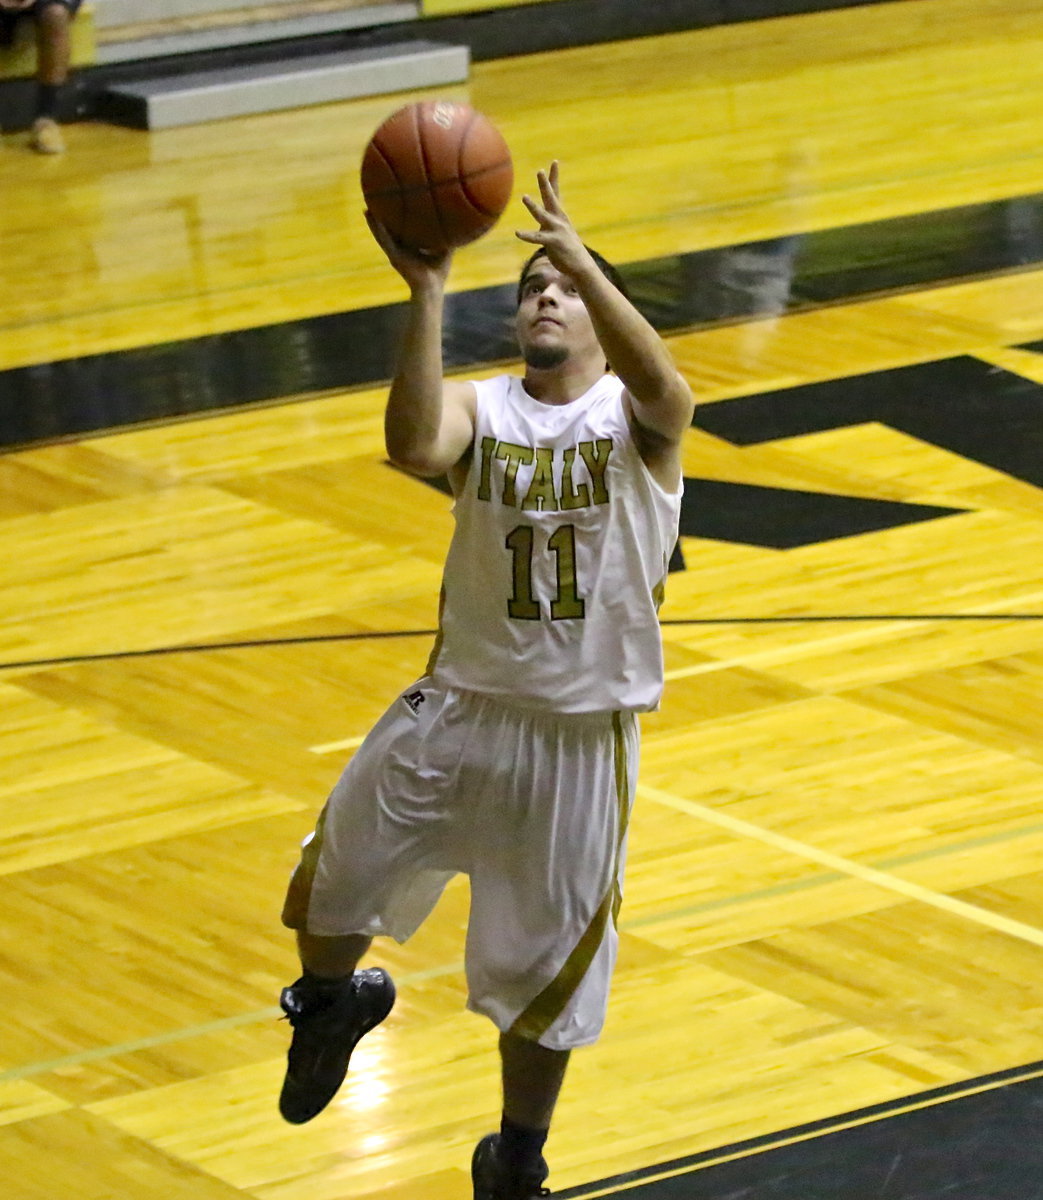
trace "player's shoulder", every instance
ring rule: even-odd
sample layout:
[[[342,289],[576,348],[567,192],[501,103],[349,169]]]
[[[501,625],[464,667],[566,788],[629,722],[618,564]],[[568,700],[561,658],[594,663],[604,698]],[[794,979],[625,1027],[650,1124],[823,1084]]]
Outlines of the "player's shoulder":
[[[621,379],[614,374],[606,373],[591,390],[588,394],[588,407],[597,411],[603,419],[628,427],[630,422],[626,388]]]
[[[595,388],[597,395],[607,402],[622,404],[625,391],[625,385],[619,377],[609,372],[603,375]]]
[[[524,391],[521,379],[516,376],[505,373],[478,380],[470,381],[469,385],[473,390],[478,405],[484,407],[507,402]]]
[[[449,379],[443,379],[442,398],[444,407],[465,414],[473,424],[478,409],[478,395],[474,382]]]
[[[520,386],[522,381],[519,377],[508,373],[504,373],[469,381],[470,385],[480,392],[504,392],[516,385]]]

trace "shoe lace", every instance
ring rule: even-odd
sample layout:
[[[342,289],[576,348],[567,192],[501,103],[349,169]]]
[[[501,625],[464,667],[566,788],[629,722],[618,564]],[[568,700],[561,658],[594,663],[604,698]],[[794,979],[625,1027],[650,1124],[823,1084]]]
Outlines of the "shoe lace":
[[[295,1029],[299,1027],[307,1018],[311,1014],[302,1006],[296,1005],[292,1005],[284,1009],[283,1014],[279,1019],[287,1022]]]
[[[321,1018],[332,1006],[335,997],[331,989],[311,989],[310,992],[299,989],[299,983],[284,991],[282,998],[283,1016],[279,1019],[287,1020],[295,1030],[312,1021],[317,1017]]]

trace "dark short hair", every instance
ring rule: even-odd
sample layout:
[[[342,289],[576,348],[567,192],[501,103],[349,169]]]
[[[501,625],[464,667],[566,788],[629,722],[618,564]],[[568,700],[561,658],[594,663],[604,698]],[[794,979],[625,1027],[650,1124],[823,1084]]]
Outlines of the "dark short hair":
[[[621,274],[617,268],[591,247],[584,247],[591,256],[603,275],[629,300],[630,296],[629,292]],[[531,255],[522,267],[519,277],[517,289],[517,303],[521,301],[523,284],[531,266],[538,258],[547,256],[546,247],[540,246]]]

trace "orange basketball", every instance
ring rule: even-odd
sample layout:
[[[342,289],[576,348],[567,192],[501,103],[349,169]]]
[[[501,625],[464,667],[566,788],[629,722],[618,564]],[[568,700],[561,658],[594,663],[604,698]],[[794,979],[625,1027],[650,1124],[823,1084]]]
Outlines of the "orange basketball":
[[[366,147],[361,166],[362,190],[369,210],[403,246],[437,255],[471,242],[491,229],[508,204],[513,183],[513,168],[509,147],[487,116],[465,104],[441,101],[423,101],[398,109],[379,126]]]

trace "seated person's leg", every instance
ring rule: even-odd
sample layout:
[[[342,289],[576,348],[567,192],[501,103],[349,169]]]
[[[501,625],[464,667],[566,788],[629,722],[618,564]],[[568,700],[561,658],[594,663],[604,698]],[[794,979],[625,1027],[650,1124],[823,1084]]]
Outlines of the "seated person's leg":
[[[30,141],[33,148],[42,153],[61,153],[65,147],[58,123],[58,104],[61,89],[68,79],[71,55],[70,25],[80,0],[37,0],[33,10],[37,34],[37,96],[36,113]]]
[[[15,31],[17,23],[17,16],[14,12],[10,12],[0,8],[0,50],[9,47],[13,44]]]

